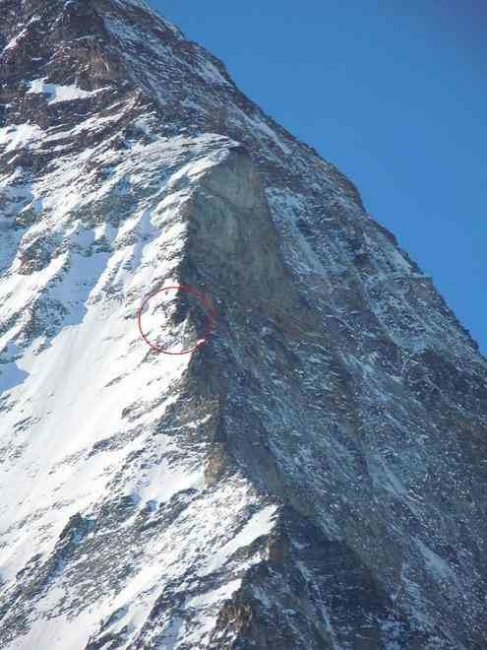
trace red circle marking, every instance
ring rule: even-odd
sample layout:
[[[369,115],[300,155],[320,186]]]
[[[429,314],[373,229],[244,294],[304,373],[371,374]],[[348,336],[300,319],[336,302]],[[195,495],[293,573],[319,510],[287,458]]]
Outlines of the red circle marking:
[[[179,356],[193,353],[208,343],[210,337],[213,333],[216,325],[216,312],[212,305],[209,297],[203,293],[192,287],[183,285],[173,285],[161,288],[154,291],[145,298],[138,312],[137,317],[138,329],[143,339],[154,352],[170,355]],[[192,349],[179,352],[171,351],[167,349],[159,347],[149,340],[142,327],[142,316],[144,309],[153,298],[159,294],[171,290],[184,292],[191,295],[196,298],[206,312],[207,318],[205,333],[202,340],[197,343]]]

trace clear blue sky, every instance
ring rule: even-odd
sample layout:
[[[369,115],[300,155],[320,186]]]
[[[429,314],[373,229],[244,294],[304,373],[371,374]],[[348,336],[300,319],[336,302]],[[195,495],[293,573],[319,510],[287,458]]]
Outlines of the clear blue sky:
[[[324,158],[338,165],[358,186],[369,212],[397,236],[400,243],[433,279],[438,289],[486,353],[487,349],[487,221],[485,211],[487,180],[487,49],[484,44],[487,23],[478,0],[349,0],[246,0],[242,3],[220,0],[148,0],[164,16],[179,26],[187,36],[203,45],[224,61],[240,88],[296,136],[318,149]]]

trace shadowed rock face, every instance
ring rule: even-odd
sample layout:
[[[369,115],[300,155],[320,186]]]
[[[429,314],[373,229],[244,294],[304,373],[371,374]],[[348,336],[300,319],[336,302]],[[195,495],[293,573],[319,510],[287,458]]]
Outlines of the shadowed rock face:
[[[11,649],[214,648],[287,650],[333,648],[481,649],[486,643],[482,614],[485,589],[486,362],[433,286],[384,228],[367,216],[356,189],[342,174],[272,121],[237,89],[222,64],[137,0],[52,2],[0,0],[1,89],[0,94],[0,489],[0,646]],[[135,321],[143,298],[166,283],[194,286],[208,295],[218,315],[218,329],[208,345],[192,355],[176,358],[154,354],[139,336]],[[182,300],[177,317],[163,336],[204,335],[205,321]]]

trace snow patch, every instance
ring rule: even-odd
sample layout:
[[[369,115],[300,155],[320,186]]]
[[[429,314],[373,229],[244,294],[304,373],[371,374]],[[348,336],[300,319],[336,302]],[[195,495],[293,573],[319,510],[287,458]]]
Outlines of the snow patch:
[[[39,126],[27,123],[0,128],[0,146],[5,144],[5,153],[9,153],[12,151],[26,147],[30,147],[34,148],[39,146],[42,138],[44,136],[44,132]]]
[[[416,538],[415,541],[421,553],[428,568],[434,572],[439,578],[450,581],[456,581],[457,579],[455,574],[448,562],[439,556],[426,545],[420,539]]]
[[[272,531],[274,516],[277,510],[277,506],[267,506],[253,516],[251,519],[237,535],[221,548],[215,552],[212,558],[206,565],[202,574],[203,575],[214,572],[224,565],[227,561],[239,548],[247,546],[254,542],[258,537],[269,534]]]
[[[45,79],[36,79],[38,80],[31,81],[28,89],[27,94],[44,94],[48,99],[48,104],[52,104],[91,98],[106,89],[98,89],[94,91],[86,91],[73,84],[71,85],[62,85],[47,83],[46,84]]]

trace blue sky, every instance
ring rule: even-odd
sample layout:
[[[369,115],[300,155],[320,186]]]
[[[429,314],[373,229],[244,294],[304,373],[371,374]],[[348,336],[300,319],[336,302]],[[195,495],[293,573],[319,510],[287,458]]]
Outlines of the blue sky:
[[[477,0],[383,0],[325,0],[247,0],[243,3],[220,0],[150,0],[151,4],[188,35],[222,59],[240,88],[296,136],[318,149],[324,158],[334,163],[357,184],[369,212],[391,230],[428,275],[486,354],[487,350],[487,230],[485,199],[487,184],[487,57],[483,41],[487,24]]]

